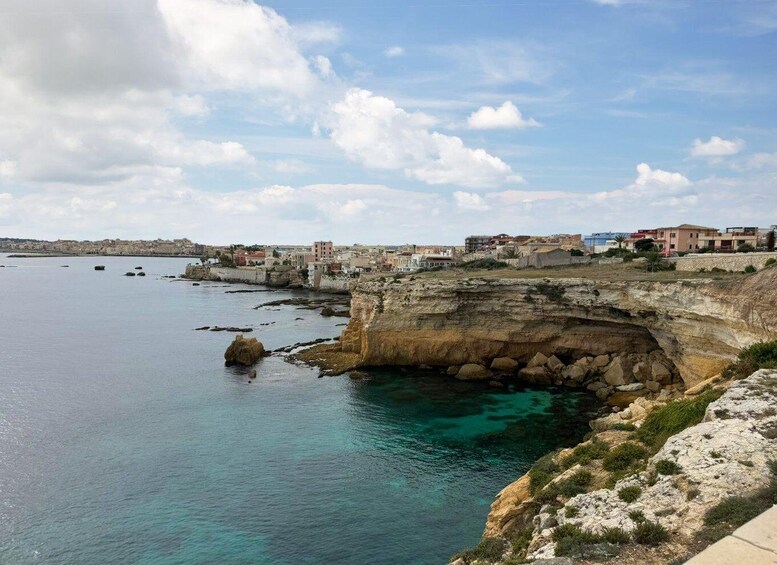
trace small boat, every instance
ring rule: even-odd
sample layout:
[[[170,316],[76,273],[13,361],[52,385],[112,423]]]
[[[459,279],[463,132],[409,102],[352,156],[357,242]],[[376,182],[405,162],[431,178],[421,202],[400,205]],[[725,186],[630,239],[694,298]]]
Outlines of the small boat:
[[[105,266],[103,265],[98,265],[94,267],[95,272],[96,271],[103,271],[105,270]]]
[[[133,272],[131,271],[125,273],[125,276],[129,277],[133,277],[137,275]]]
[[[136,265],[135,270],[142,270],[143,267],[141,266],[137,266]]]
[[[141,271],[137,273],[137,276],[144,277],[146,276],[145,272]]]

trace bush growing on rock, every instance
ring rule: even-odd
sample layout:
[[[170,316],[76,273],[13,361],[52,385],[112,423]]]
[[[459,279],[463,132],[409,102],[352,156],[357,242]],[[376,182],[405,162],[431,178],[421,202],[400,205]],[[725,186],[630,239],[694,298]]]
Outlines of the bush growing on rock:
[[[689,427],[701,422],[708,405],[723,394],[722,390],[713,389],[704,392],[694,398],[675,401],[657,409],[650,413],[636,432],[636,437],[646,445],[654,449],[659,449],[669,437]]]
[[[629,486],[623,488],[618,491],[618,495],[621,500],[627,503],[631,503],[635,501],[640,497],[642,493],[642,489],[638,486]]]
[[[561,460],[561,466],[566,469],[576,465],[574,464],[586,465],[595,460],[600,459],[606,455],[609,449],[608,445],[599,439],[594,438],[591,442],[577,446],[572,453]]]
[[[560,470],[555,461],[555,453],[550,453],[539,459],[532,467],[529,471],[530,485],[530,493],[534,495],[552,480],[555,474]]]
[[[582,470],[577,472],[570,477],[561,482],[558,486],[559,493],[566,497],[570,498],[578,494],[586,493],[588,487],[593,481],[592,473]]]
[[[460,267],[466,270],[490,270],[507,268],[509,266],[507,263],[491,258],[485,258],[466,262],[461,264]]]
[[[765,263],[765,266],[768,267],[777,264],[777,259],[773,258],[769,258]]]
[[[654,546],[669,540],[669,533],[661,524],[647,520],[644,520],[638,523],[632,534],[635,542],[642,545]]]
[[[758,343],[741,350],[738,355],[737,361],[726,369],[723,374],[724,378],[742,379],[747,377],[759,369],[777,369],[777,340],[773,341]]]
[[[627,442],[617,446],[606,455],[603,460],[603,468],[611,472],[624,471],[628,470],[635,462],[645,458],[648,454],[646,449],[635,443],[631,442]]]
[[[467,549],[453,556],[452,561],[462,558],[468,563],[477,560],[483,560],[493,562],[500,560],[505,550],[505,541],[501,539],[492,537],[485,537],[475,548]]]
[[[676,463],[670,460],[665,459],[661,459],[655,463],[655,468],[658,473],[662,475],[672,475],[677,474],[681,470],[680,466]]]

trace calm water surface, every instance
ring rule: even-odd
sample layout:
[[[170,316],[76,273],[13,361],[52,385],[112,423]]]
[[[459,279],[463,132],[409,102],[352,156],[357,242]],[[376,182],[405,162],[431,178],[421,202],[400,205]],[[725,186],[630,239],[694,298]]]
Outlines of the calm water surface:
[[[257,288],[206,282],[199,286],[160,277],[183,272],[187,260],[138,258],[62,258],[10,259],[0,255],[0,272],[0,563],[139,564],[438,564],[463,547],[477,543],[493,496],[547,450],[579,440],[594,404],[590,396],[564,391],[492,388],[480,383],[461,383],[435,375],[394,370],[374,371],[368,379],[317,378],[318,372],[270,356],[258,366],[259,377],[250,385],[243,370],[223,367],[223,353],[233,335],[192,330],[203,325],[246,325],[270,348],[339,334],[344,318],[322,318],[318,312],[287,307],[253,310],[261,302],[304,294],[298,290],[226,295],[225,290]],[[141,264],[148,276],[144,278],[120,276]],[[106,272],[94,272],[95,263],[107,265]]]

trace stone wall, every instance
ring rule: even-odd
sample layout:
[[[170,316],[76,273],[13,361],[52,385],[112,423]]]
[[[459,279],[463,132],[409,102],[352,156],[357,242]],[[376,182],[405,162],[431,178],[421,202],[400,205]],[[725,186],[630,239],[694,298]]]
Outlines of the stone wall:
[[[718,268],[728,271],[743,271],[748,265],[752,265],[759,270],[763,269],[767,261],[771,258],[777,259],[777,252],[761,252],[757,253],[715,254],[708,254],[690,255],[673,259],[676,265],[676,271],[697,271],[703,268],[709,271],[714,268]]]

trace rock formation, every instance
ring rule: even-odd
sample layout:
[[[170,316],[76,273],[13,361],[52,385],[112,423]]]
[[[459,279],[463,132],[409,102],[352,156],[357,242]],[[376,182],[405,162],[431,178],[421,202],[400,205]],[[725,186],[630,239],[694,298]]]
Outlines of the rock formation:
[[[529,558],[549,558],[554,556],[555,544],[551,539],[555,527],[566,524],[577,526],[586,532],[601,533],[607,528],[619,528],[628,533],[638,526],[633,516],[659,523],[678,539],[689,539],[703,528],[705,512],[729,496],[748,497],[768,486],[772,475],[769,463],[777,458],[777,370],[759,370],[745,380],[734,382],[722,396],[707,407],[703,421],[672,436],[648,462],[646,470],[631,475],[617,482],[613,488],[605,488],[574,496],[559,508],[537,514],[532,521],[534,528],[528,554]],[[486,530],[487,536],[499,536],[526,526],[521,517],[531,514],[526,511],[532,503],[529,491],[529,476],[526,475],[502,491],[492,506]],[[618,493],[629,487],[636,493],[633,499],[625,500]],[[572,466],[559,479],[578,471],[580,466]]]
[[[340,352],[357,355],[359,366],[404,365],[459,366],[473,363],[490,367],[496,358],[508,358],[528,366],[521,372],[539,383],[554,380],[546,376],[565,364],[579,367],[566,371],[566,377],[579,380],[581,371],[604,369],[606,386],[616,387],[638,382],[655,389],[657,383],[668,382],[676,371],[689,387],[720,372],[744,346],[777,336],[777,269],[769,269],[740,280],[724,282],[698,279],[668,282],[634,281],[605,281],[581,279],[466,279],[450,280],[430,278],[361,281],[353,290],[350,323],[340,338]]]
[[[241,335],[237,335],[225,352],[224,357],[226,366],[230,366],[239,364],[246,366],[254,365],[257,361],[267,354],[262,343],[255,338],[246,339]]]

